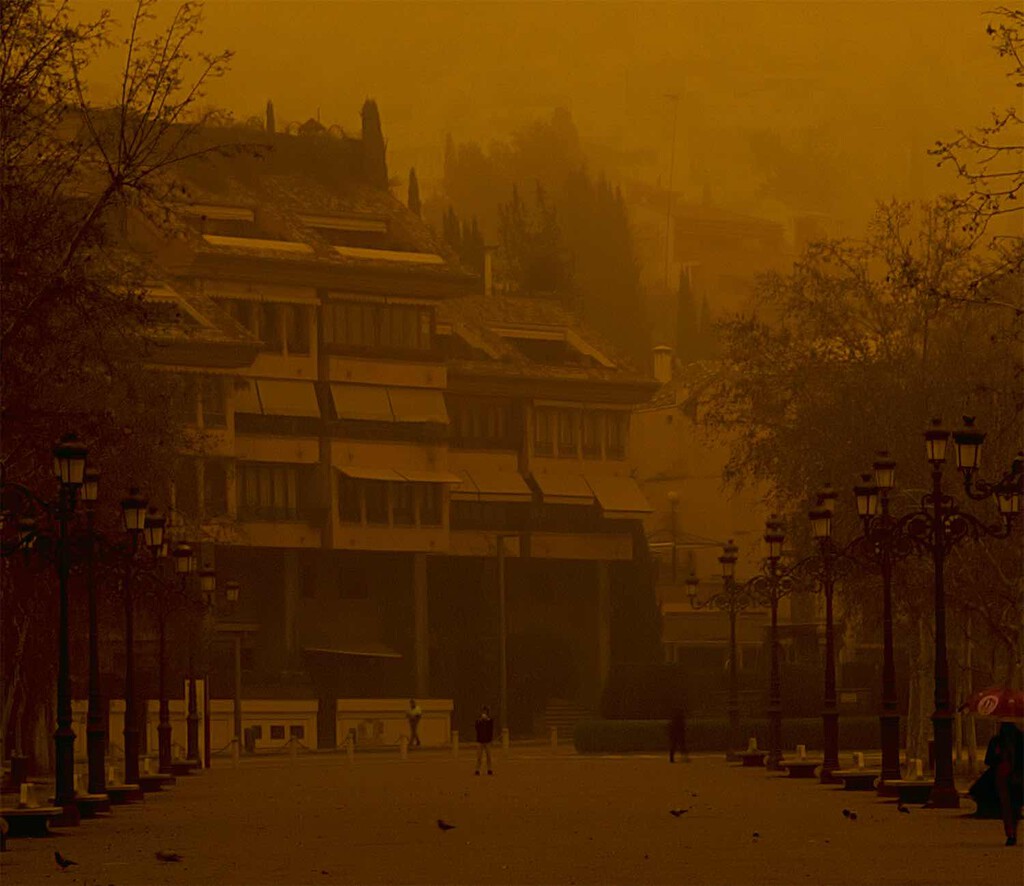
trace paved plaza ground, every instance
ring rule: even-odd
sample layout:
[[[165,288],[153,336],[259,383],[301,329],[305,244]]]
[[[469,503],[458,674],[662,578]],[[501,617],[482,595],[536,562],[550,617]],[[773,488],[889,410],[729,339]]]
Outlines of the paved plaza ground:
[[[1024,851],[1004,847],[1000,823],[964,817],[970,810],[897,812],[893,802],[729,765],[719,756],[697,756],[681,766],[653,756],[589,757],[532,748],[495,753],[495,777],[475,777],[469,748],[456,760],[437,751],[409,756],[363,754],[350,764],[344,755],[256,758],[233,768],[227,761],[135,806],[117,808],[110,819],[85,822],[50,838],[12,841],[0,860],[3,886],[18,884],[330,884],[334,883],[539,884],[693,883],[698,884],[1024,884]],[[63,874],[54,865],[54,848],[80,864]],[[161,863],[154,853],[170,849],[184,856],[180,863]],[[457,826],[450,832],[437,829],[438,817]],[[856,822],[842,816],[843,807],[857,811]],[[673,818],[670,808],[690,810]]]

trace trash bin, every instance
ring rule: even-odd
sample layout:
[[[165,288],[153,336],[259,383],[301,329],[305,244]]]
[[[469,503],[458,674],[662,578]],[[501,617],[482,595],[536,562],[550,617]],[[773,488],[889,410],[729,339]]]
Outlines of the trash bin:
[[[256,750],[256,740],[255,729],[248,727],[243,730],[243,740],[244,750],[246,754],[251,755],[255,754]]]

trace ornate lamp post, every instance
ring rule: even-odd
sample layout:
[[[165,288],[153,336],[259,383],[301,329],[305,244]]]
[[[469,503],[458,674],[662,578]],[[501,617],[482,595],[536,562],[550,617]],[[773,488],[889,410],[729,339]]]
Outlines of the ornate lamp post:
[[[737,584],[735,580],[735,567],[738,549],[730,538],[718,560],[721,566],[724,590],[703,601],[698,600],[696,593],[699,582],[694,574],[686,580],[690,590],[689,599],[691,607],[698,610],[710,607],[727,613],[729,617],[730,636],[728,714],[729,724],[729,744],[726,754],[726,759],[731,760],[742,741],[739,730],[738,674],[737,675],[738,655],[736,628],[738,613],[754,605],[754,600],[744,585]]]
[[[66,435],[54,449],[54,462],[60,484],[60,493],[57,512],[59,527],[58,565],[59,593],[59,660],[57,694],[57,729],[55,735],[55,805],[62,807],[64,823],[77,823],[80,814],[75,803],[74,772],[74,732],[72,728],[72,715],[69,651],[69,612],[68,589],[70,569],[70,550],[68,527],[73,515],[78,490],[83,484],[88,450],[72,435]]]
[[[832,537],[832,524],[833,508],[837,495],[829,486],[818,495],[818,506],[809,512],[812,534],[819,547],[819,556],[806,564],[812,567],[811,574],[823,591],[826,606],[824,707],[822,712],[824,756],[820,774],[820,783],[836,783],[840,780],[832,774],[839,766],[839,717],[837,704],[833,604],[837,559],[843,553],[837,549]]]
[[[94,795],[106,794],[105,753],[107,726],[103,708],[99,666],[99,635],[95,565],[96,536],[95,531],[95,509],[97,500],[100,474],[97,469],[86,468],[80,497],[84,503],[87,522],[87,584],[89,636],[88,710],[87,717],[88,793]]]
[[[132,488],[128,497],[122,500],[122,512],[125,529],[129,538],[128,564],[123,583],[123,595],[125,622],[125,667],[124,688],[125,704],[123,733],[124,737],[124,784],[129,785],[139,785],[139,728],[135,692],[134,655],[134,602],[133,598],[134,564],[140,537],[144,531],[148,502],[140,494],[138,488]]]
[[[919,547],[931,550],[934,570],[935,621],[935,710],[932,715],[935,756],[935,779],[928,805],[938,808],[959,808],[959,795],[955,784],[953,764],[953,711],[950,697],[949,672],[946,643],[946,606],[944,580],[945,556],[964,538],[1008,537],[1013,520],[1020,511],[1022,474],[1017,459],[1009,474],[996,484],[977,484],[978,491],[972,490],[973,473],[980,463],[980,452],[984,435],[973,428],[973,419],[965,420],[965,427],[954,437],[958,466],[964,474],[964,487],[969,497],[979,499],[996,495],[1003,520],[1000,526],[988,526],[975,517],[961,512],[953,498],[943,492],[942,481],[950,432],[942,424],[941,419],[934,419],[925,436],[927,456],[932,468],[932,490],[921,499],[920,509],[899,521]]]
[[[206,614],[210,613],[214,604],[216,587],[216,572],[211,568],[205,565],[199,572],[200,590]],[[207,692],[207,701],[204,707],[204,764],[207,769],[211,764],[211,713],[208,700],[210,696]],[[198,758],[198,735],[196,740],[197,760]],[[196,727],[198,731],[198,715],[196,715]]]
[[[189,628],[187,675],[188,689],[186,724],[186,756],[189,761],[199,762],[199,746],[198,735],[199,721],[196,690],[195,661],[195,652],[196,640],[194,626]],[[189,576],[193,569],[193,549],[188,545],[180,542],[172,551],[175,567],[175,571],[179,578],[182,598],[187,600],[187,585]]]

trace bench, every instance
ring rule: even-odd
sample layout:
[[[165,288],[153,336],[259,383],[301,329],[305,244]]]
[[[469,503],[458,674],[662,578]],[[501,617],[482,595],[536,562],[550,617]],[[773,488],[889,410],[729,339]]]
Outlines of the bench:
[[[139,786],[143,793],[151,793],[160,791],[162,788],[175,784],[174,776],[165,774],[140,774],[138,780]]]
[[[881,777],[881,770],[857,769],[836,769],[832,774],[843,781],[843,789],[849,791],[870,791],[875,790],[876,781]]]
[[[63,808],[54,806],[0,809],[0,815],[8,824],[8,837],[45,837],[50,835],[49,827],[51,820],[63,814]]]
[[[78,808],[81,818],[95,818],[99,816],[110,812],[111,802],[107,794],[99,794],[79,793],[75,795],[74,801]]]
[[[116,785],[108,784],[106,790],[111,805],[123,805],[142,801],[144,798],[144,793],[138,784],[118,784]]]
[[[756,767],[763,768],[765,764],[765,760],[768,754],[767,750],[748,750],[739,753],[738,756],[743,767]]]
[[[920,805],[928,802],[934,782],[926,780],[895,780],[887,782],[888,787],[897,791],[896,795],[901,804],[915,804]]]
[[[781,764],[783,768],[787,769],[789,778],[814,778],[817,768],[823,764],[823,760],[814,760],[804,759],[795,761],[785,762]]]
[[[196,771],[201,770],[200,762],[194,760],[178,760],[171,763],[171,774],[176,777],[193,775]]]

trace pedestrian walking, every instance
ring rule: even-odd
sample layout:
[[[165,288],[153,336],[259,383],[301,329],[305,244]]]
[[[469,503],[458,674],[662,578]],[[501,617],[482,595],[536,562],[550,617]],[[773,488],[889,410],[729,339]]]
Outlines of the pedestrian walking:
[[[685,710],[681,707],[674,711],[669,722],[669,763],[674,763],[675,755],[678,749],[684,762],[689,762],[689,757],[686,745],[686,717]]]
[[[995,781],[1006,839],[1006,846],[1016,846],[1018,824],[1024,793],[1024,735],[1012,722],[1003,722],[998,733],[989,744],[986,755],[985,764],[995,769]]]
[[[493,740],[494,728],[494,722],[490,715],[488,706],[484,706],[479,717],[475,722],[476,739],[478,744],[475,775],[480,776],[482,758],[486,757],[488,775],[493,775],[490,746]]]
[[[423,714],[415,699],[409,699],[409,710],[405,713],[409,723],[410,733],[409,748],[422,746],[418,733],[418,727]]]

